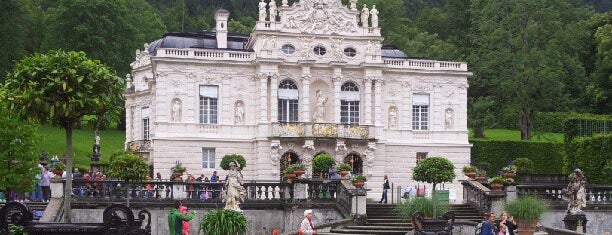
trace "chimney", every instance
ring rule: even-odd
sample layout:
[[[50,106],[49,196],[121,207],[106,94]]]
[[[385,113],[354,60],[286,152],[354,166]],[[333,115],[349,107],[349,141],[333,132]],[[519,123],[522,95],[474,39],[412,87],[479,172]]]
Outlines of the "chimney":
[[[227,25],[230,12],[224,9],[218,9],[215,14],[216,26],[216,32],[217,48],[222,49],[226,49],[227,47],[227,33],[228,35]]]

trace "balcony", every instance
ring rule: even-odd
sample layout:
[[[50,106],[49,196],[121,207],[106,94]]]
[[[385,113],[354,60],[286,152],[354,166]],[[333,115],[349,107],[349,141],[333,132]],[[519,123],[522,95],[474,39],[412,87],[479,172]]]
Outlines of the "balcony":
[[[255,53],[251,52],[227,51],[210,50],[202,49],[177,49],[166,48],[162,49],[158,49],[156,57],[163,58],[176,58],[197,59],[201,59],[219,61],[236,61],[247,62],[252,61],[256,58]]]
[[[389,59],[385,58],[384,63],[390,68],[412,69],[423,70],[428,70],[451,71],[467,71],[467,63],[463,62],[455,62],[437,61],[427,60],[405,59]]]
[[[288,138],[292,137],[313,138],[335,138],[358,139],[368,139],[373,138],[374,131],[372,126],[363,126],[339,124],[319,123],[311,124],[313,123],[272,123],[272,137],[279,137]]]

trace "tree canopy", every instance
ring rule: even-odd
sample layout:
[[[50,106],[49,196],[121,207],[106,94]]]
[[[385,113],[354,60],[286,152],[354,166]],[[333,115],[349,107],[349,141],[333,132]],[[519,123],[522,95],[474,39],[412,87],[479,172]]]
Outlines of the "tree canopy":
[[[121,151],[113,154],[110,159],[109,172],[109,176],[120,180],[131,181],[141,181],[147,179],[149,172],[149,166],[143,158],[131,152],[127,151]]]
[[[112,69],[96,60],[89,59],[84,52],[66,52],[62,50],[53,50],[45,54],[36,54],[26,57],[16,65],[13,71],[9,73],[2,88],[2,97],[4,102],[8,102],[15,114],[24,119],[31,120],[36,120],[42,123],[50,123],[61,127],[66,130],[66,136],[67,180],[64,195],[70,195],[72,172],[72,131],[76,123],[81,120],[87,115],[95,116],[98,123],[107,120],[116,119],[121,109],[122,98],[121,94],[124,87],[123,81],[117,77]],[[70,197],[64,197],[65,211],[70,211]],[[65,220],[70,222],[70,213],[65,213]]]
[[[35,181],[36,183],[35,175],[42,172],[38,166],[38,155],[36,148],[38,138],[36,126],[30,122],[24,121],[11,115],[6,105],[0,105],[0,141],[0,189],[4,190],[9,189],[20,193],[32,191]]]

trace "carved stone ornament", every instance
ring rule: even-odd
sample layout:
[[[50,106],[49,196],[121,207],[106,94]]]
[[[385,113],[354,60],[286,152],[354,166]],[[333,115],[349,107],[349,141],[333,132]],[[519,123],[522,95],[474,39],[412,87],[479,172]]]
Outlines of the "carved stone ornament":
[[[144,50],[137,49],[135,53],[135,60],[130,64],[133,69],[144,66],[149,65],[150,65],[150,55],[148,51],[149,49],[149,45],[150,44],[146,43],[144,45]]]
[[[331,34],[338,33],[357,32],[357,19],[355,15],[349,13],[350,11],[343,6],[339,0],[300,0],[299,4],[295,4],[281,20],[283,27],[287,29],[295,29],[305,33],[312,33]]]
[[[280,141],[273,141],[270,146],[271,150],[270,151],[270,159],[273,165],[277,166],[279,164],[280,160],[280,150],[282,150],[282,145],[281,147]]]

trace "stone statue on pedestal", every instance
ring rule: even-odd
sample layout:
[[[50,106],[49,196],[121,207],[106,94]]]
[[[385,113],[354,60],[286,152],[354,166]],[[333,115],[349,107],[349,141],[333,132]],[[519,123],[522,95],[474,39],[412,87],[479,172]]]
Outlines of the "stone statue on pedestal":
[[[237,211],[239,212],[243,211],[240,208],[240,203],[244,202],[246,195],[246,191],[242,184],[243,180],[243,176],[241,172],[239,163],[236,161],[232,161],[229,165],[230,167],[225,185],[224,198],[225,205],[224,209]]]
[[[571,179],[566,189],[563,190],[563,199],[568,201],[568,214],[576,215],[577,214],[585,214],[581,209],[586,207],[586,178],[580,169],[575,169],[574,174]]]

